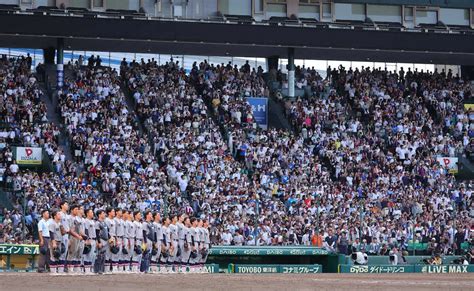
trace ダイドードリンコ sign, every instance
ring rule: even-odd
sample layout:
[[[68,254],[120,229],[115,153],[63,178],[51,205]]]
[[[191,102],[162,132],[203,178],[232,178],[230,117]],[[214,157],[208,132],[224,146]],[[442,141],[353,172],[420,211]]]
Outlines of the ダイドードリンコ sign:
[[[17,164],[26,165],[41,165],[42,163],[42,148],[38,147],[16,147],[16,162]]]

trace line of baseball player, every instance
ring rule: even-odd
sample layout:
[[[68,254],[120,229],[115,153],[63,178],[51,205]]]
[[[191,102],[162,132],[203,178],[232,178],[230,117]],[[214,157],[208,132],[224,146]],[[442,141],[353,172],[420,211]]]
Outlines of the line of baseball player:
[[[68,202],[61,202],[60,210],[52,211],[49,224],[50,236],[50,270],[52,274],[70,273],[68,274],[140,273],[206,272],[204,266],[210,246],[208,224],[207,220],[189,217],[185,214],[161,218],[159,213],[154,213],[147,211],[143,214],[139,211],[133,211],[109,208],[95,211],[76,205],[69,207]]]

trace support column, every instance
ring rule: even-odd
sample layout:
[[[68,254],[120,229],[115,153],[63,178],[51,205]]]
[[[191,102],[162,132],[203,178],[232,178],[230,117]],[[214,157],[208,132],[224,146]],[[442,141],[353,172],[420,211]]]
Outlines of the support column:
[[[294,98],[295,96],[295,73],[294,54],[294,48],[288,48],[288,80],[289,96],[290,98]]]
[[[63,87],[64,77],[64,39],[62,38],[58,38],[57,41],[57,88],[59,88]]]
[[[472,66],[462,65],[460,71],[460,76],[464,79],[470,80],[474,80],[474,66]],[[456,73],[454,73],[453,76],[454,78],[456,75]]]
[[[55,48],[53,47],[43,48],[43,56],[44,64],[47,65],[54,65],[55,52]]]
[[[279,57],[277,56],[271,56],[266,59],[268,76],[269,76],[269,81],[274,82],[278,81],[277,80],[277,75],[279,63]],[[272,88],[269,89],[272,90]]]

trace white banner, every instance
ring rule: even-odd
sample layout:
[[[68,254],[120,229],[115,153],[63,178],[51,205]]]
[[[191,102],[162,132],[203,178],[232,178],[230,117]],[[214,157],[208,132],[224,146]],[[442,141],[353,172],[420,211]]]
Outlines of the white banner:
[[[449,172],[455,174],[459,173],[458,172],[458,158],[456,157],[438,157],[437,160],[440,165],[444,168],[448,169]]]
[[[42,163],[42,148],[38,147],[16,147],[16,160],[17,164],[30,165],[41,165]]]

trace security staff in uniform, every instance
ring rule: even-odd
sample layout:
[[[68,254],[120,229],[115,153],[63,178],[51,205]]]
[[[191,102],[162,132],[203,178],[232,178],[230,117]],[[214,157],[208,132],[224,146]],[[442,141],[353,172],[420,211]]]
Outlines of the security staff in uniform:
[[[158,212],[153,214],[153,225],[155,233],[155,237],[153,241],[153,252],[151,258],[151,265],[150,263],[152,273],[158,273],[159,271],[159,260],[161,255],[162,243],[163,236],[161,222],[161,217],[159,213]]]
[[[135,211],[133,215],[134,215],[134,219],[133,223],[135,232],[134,236],[135,238],[133,248],[133,254],[131,266],[132,266],[132,273],[138,273],[142,257],[143,230],[143,226],[141,222],[142,217],[140,211]]]
[[[105,222],[107,226],[109,234],[109,239],[108,243],[109,247],[106,250],[106,262],[105,273],[112,272],[112,271],[117,272],[117,268],[117,263],[113,262],[114,255],[112,252],[111,248],[115,246],[116,246],[116,223],[114,219],[115,217],[115,210],[112,208],[107,208],[106,211],[106,215]],[[114,266],[116,267],[114,270],[113,267]]]
[[[38,272],[43,273],[47,271],[47,267],[49,267],[50,247],[50,242],[49,213],[48,209],[41,212],[42,219],[39,221],[38,226],[40,253],[38,264]]]
[[[62,236],[62,243],[65,247],[64,251],[61,255],[58,266],[58,273],[62,273],[67,272],[68,268],[67,263],[67,255],[69,251],[69,244],[70,222],[70,217],[68,213],[69,208],[69,204],[65,201],[60,202],[61,216],[61,222],[60,226],[62,229],[61,231],[63,235]]]
[[[105,222],[106,215],[104,210],[98,210],[96,213],[97,218],[96,229],[96,240],[97,254],[95,259],[94,268],[94,272],[100,274],[105,273],[106,269],[106,253],[109,248],[109,243],[110,237],[107,225]]]
[[[114,218],[116,229],[116,245],[119,249],[117,254],[113,254],[112,259],[114,265],[113,268],[119,272],[124,272],[125,264],[123,260],[123,253],[122,251],[124,235],[125,234],[124,229],[124,222],[122,218],[122,211],[119,207],[115,211],[115,218]]]
[[[61,219],[61,211],[53,211],[51,214],[51,218],[49,222],[50,244],[50,266],[51,274],[58,274],[57,271],[60,261],[60,256],[62,251],[62,234],[60,225]]]
[[[85,234],[87,237],[86,243],[90,246],[90,250],[84,256],[84,270],[86,274],[94,273],[93,266],[94,266],[97,248],[96,227],[96,223],[94,219],[94,213],[92,209],[88,209],[85,211],[86,217],[84,224],[85,228]]]

